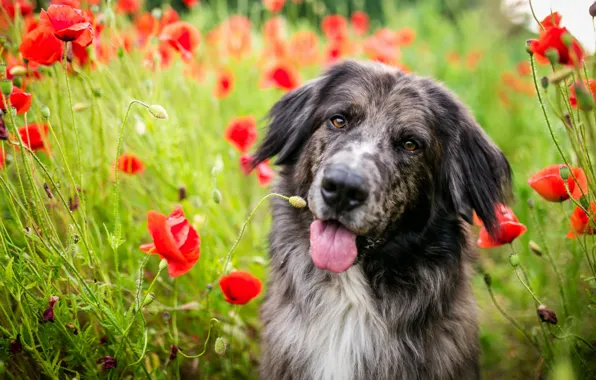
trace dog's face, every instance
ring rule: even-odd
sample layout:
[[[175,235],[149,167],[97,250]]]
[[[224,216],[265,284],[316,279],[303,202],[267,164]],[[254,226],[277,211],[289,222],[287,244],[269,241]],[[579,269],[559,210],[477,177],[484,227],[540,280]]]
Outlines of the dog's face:
[[[486,136],[467,111],[447,90],[427,79],[417,78],[379,64],[364,64],[349,61],[333,67],[325,75],[286,95],[273,107],[268,134],[254,159],[258,162],[277,154],[277,164],[289,166],[302,197],[306,196],[314,221],[311,227],[311,254],[318,267],[338,272],[345,270],[353,263],[357,254],[356,237],[363,236],[374,240],[394,225],[407,225],[409,217],[418,210],[424,210],[427,218],[442,212],[457,213],[470,222],[474,209],[491,229],[495,224],[494,206],[507,197],[511,169],[503,155]]]

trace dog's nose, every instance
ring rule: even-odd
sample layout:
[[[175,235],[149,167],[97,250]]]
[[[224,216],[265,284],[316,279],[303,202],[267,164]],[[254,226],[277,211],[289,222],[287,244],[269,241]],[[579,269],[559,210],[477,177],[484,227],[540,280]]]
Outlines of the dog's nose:
[[[349,211],[364,203],[368,196],[368,190],[365,183],[365,179],[361,176],[348,168],[344,166],[334,166],[325,170],[324,176],[322,180],[321,189],[322,196],[327,205],[334,208],[339,212],[344,211]]]

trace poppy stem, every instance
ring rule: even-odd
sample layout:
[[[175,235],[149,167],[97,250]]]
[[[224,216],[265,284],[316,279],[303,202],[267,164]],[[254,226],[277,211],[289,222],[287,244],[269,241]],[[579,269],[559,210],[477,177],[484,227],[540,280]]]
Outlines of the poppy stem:
[[[193,359],[191,358],[196,358],[200,357],[206,353],[208,344],[211,336],[211,334],[213,327],[215,327],[219,329],[220,325],[220,321],[219,320],[215,318],[211,318],[210,320],[210,324],[207,337],[204,343],[203,351],[200,353],[196,355],[187,355],[181,350],[180,349],[179,353],[186,358]]]

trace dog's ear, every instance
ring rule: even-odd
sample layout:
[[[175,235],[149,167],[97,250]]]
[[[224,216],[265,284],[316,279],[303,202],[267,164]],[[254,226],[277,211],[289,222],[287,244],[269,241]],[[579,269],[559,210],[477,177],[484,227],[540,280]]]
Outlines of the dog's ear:
[[[314,98],[317,96],[319,80],[314,80],[284,95],[271,109],[268,116],[269,124],[266,136],[253,157],[253,164],[256,165],[273,156],[277,156],[275,164],[282,165],[295,163],[301,148],[307,141],[313,131],[313,115],[315,108]]]
[[[453,206],[466,222],[472,223],[474,210],[491,234],[496,233],[497,221],[495,207],[500,203],[506,204],[511,196],[511,168],[503,153],[490,139],[474,119],[466,108],[454,100],[451,109],[447,111],[441,123],[447,121],[450,125],[445,137],[449,140],[443,147],[443,160],[441,168],[441,180],[443,189],[447,189]]]

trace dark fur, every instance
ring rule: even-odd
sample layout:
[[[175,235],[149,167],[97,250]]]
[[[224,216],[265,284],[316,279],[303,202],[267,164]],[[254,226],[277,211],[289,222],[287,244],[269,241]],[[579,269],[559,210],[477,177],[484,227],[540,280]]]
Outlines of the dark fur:
[[[338,378],[325,369],[318,368],[320,355],[334,354],[312,342],[330,343],[350,334],[332,329],[339,324],[355,325],[354,345],[347,344],[346,352],[354,366],[351,376],[355,379],[448,379],[479,378],[475,305],[469,282],[470,270],[474,249],[470,242],[465,221],[471,222],[473,209],[492,232],[495,226],[494,205],[506,202],[510,189],[510,168],[504,156],[484,133],[464,106],[447,90],[431,80],[406,74],[379,64],[364,64],[350,61],[332,67],[325,75],[284,96],[271,110],[269,131],[255,157],[255,164],[275,155],[282,171],[275,192],[299,196],[309,200],[309,208],[295,209],[280,199],[273,202],[273,226],[270,239],[271,271],[267,295],[262,309],[263,329],[262,379],[295,379]],[[325,219],[336,219],[358,234],[358,258],[351,273],[332,274],[315,267],[309,254],[309,228],[314,216]],[[358,153],[362,161],[355,169],[365,176],[371,195],[360,211],[339,215],[322,206],[318,194],[320,172],[337,161]],[[327,120],[339,112],[348,118],[346,130],[335,130],[327,125]],[[413,154],[399,149],[404,140],[412,138],[419,142],[422,149]],[[320,312],[338,313],[343,309],[332,304],[347,305],[344,314],[321,319]],[[363,142],[371,152],[357,152]]]

